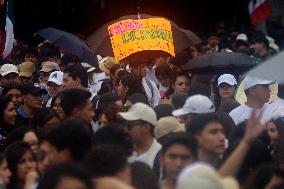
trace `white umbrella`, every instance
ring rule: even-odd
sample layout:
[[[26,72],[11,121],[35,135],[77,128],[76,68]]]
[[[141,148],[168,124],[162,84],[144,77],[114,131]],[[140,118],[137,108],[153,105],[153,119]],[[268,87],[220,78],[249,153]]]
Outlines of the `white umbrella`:
[[[251,70],[246,74],[248,76],[266,79],[275,81],[276,82],[279,84],[284,84],[284,51],[283,51],[271,58],[262,63]]]

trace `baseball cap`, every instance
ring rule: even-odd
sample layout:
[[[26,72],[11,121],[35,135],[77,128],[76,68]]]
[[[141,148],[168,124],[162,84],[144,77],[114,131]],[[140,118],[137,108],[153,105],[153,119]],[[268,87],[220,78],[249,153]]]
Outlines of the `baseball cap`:
[[[96,68],[87,63],[84,62],[80,64],[82,65],[82,66],[87,69],[87,73],[88,73],[92,72],[96,70]]]
[[[32,77],[33,74],[36,70],[35,64],[32,62],[27,61],[25,62],[24,62],[18,65],[19,71],[19,76],[30,77]]]
[[[234,76],[230,74],[225,74],[221,75],[218,79],[218,86],[222,83],[226,83],[230,85],[237,85],[237,82]]]
[[[55,71],[50,74],[47,82],[52,82],[60,86],[61,85],[63,84],[63,77],[64,73],[60,71]]]
[[[10,73],[14,73],[19,74],[18,69],[15,65],[11,64],[3,64],[0,69],[0,72],[2,76],[4,76]]]
[[[102,59],[99,61],[99,68],[104,72],[108,74],[109,74],[111,67],[115,64],[117,64],[114,58],[112,57],[106,57]]]
[[[236,41],[239,40],[246,42],[248,42],[248,38],[246,34],[242,33],[240,34],[236,37]]]
[[[211,113],[215,111],[215,107],[211,100],[207,97],[203,95],[201,95],[197,94],[199,95],[194,95],[188,98],[187,99],[183,107],[172,112],[173,116],[180,116],[185,115],[191,113],[199,114],[206,113]]]
[[[221,177],[212,166],[209,165],[204,163],[195,163],[188,166],[184,169],[183,170],[179,176],[177,182],[177,189],[201,189],[199,188],[206,189],[238,189],[239,187],[238,183],[234,178],[230,177]]]
[[[40,72],[48,72],[57,70],[58,71],[60,70],[59,66],[56,62],[46,61],[42,63],[42,70],[41,68]]]
[[[38,95],[47,94],[47,91],[38,84],[36,83],[27,83],[29,84],[24,84],[23,87],[23,94],[30,94],[34,96],[34,95]]]
[[[151,124],[151,125],[155,126],[157,123],[157,117],[155,111],[149,106],[145,104],[141,103],[134,103],[136,104],[132,105],[128,111],[129,112],[122,112],[118,113],[122,118],[128,121],[132,121],[141,120]]]
[[[246,90],[256,85],[266,84],[270,84],[274,82],[273,81],[262,79],[253,77],[247,76],[243,81],[244,90]]]
[[[184,132],[185,130],[185,126],[183,124],[179,123],[177,119],[176,118],[171,116],[166,116],[168,117],[164,117],[158,120],[157,124],[154,130],[154,132],[156,139],[158,139],[170,133],[175,132]]]

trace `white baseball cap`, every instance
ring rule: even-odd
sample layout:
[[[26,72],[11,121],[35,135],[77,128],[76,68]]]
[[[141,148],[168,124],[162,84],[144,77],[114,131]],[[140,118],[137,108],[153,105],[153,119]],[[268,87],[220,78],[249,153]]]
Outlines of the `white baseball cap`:
[[[230,85],[237,85],[237,82],[234,76],[230,74],[225,74],[221,75],[218,79],[218,86],[222,83],[226,83]]]
[[[2,76],[4,76],[10,73],[14,73],[19,74],[18,69],[15,65],[11,64],[5,64],[1,66],[0,72]]]
[[[157,117],[155,111],[149,106],[145,104],[141,103],[134,103],[136,104],[132,105],[128,111],[129,112],[122,112],[118,113],[122,118],[128,121],[131,121],[142,120],[151,124],[154,126],[156,126],[157,122]]]
[[[179,176],[178,176],[176,189],[201,189],[199,188],[206,189],[238,189],[239,185],[237,181],[232,177],[223,177],[220,175],[218,173],[211,165],[204,163],[203,163],[197,162],[199,163],[194,163],[189,165],[183,169]]]
[[[89,64],[85,62],[82,62],[81,65],[85,68],[87,69],[87,73],[88,73],[92,72],[96,70],[96,68]]]
[[[246,41],[247,43],[248,39],[248,38],[246,34],[242,33],[240,34],[236,37],[236,41],[239,40]]]
[[[256,85],[264,85],[273,83],[273,81],[263,79],[252,77],[248,77],[250,76],[246,77],[243,81],[244,90],[246,90]]]
[[[52,82],[60,86],[63,84],[63,77],[64,73],[60,71],[55,71],[50,74],[47,82]]]
[[[187,99],[183,107],[172,112],[173,116],[180,116],[185,115],[191,113],[199,114],[206,113],[210,113],[215,112],[215,107],[211,100],[207,97],[203,95],[194,95],[188,98]]]

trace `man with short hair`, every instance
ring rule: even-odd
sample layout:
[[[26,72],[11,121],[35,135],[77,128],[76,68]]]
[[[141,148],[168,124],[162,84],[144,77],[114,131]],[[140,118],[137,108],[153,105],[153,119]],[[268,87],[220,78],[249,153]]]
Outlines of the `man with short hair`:
[[[246,77],[243,82],[244,90],[247,97],[247,102],[232,110],[229,114],[231,116],[235,123],[237,125],[242,122],[249,119],[253,110],[257,110],[257,114],[258,114],[264,110],[267,106],[267,104],[266,104],[269,100],[270,96],[270,92],[269,85],[273,82],[271,81],[266,80],[250,77]]]
[[[255,57],[259,58],[264,61],[265,60],[271,56],[269,52],[269,43],[268,39],[264,36],[259,36],[254,40],[253,44],[254,54]]]
[[[63,85],[63,89],[77,88],[86,89],[87,89],[88,85],[88,76],[87,71],[83,66],[76,64],[77,65],[68,66],[64,71]]]
[[[203,114],[199,115],[192,120],[190,124],[186,126],[187,131],[191,136],[195,137],[198,143],[198,161],[201,161],[206,162],[214,166],[217,166],[219,157],[223,155],[225,150],[225,139],[224,126],[222,121],[218,113],[214,112],[213,113]]]
[[[161,148],[161,145],[155,140],[154,135],[154,128],[157,122],[156,114],[152,108],[145,104],[141,103],[136,103],[130,108],[128,112],[120,112],[119,114],[123,119],[127,121],[127,129],[133,140],[135,144],[135,152],[129,161],[141,161],[153,168],[155,158],[157,154]]]
[[[82,164],[84,169],[85,170],[91,175],[92,179],[97,179],[103,177],[114,177],[119,179],[126,183],[131,184],[131,170],[130,166],[128,162],[127,155],[124,149],[124,148],[119,145],[115,144],[103,144],[98,145],[95,145],[93,149],[88,153],[84,159]]]
[[[36,49],[37,48],[32,47],[28,47],[24,52],[24,61],[27,62],[32,62],[35,66],[37,62],[37,60],[38,53]]]
[[[43,140],[42,145],[46,145],[46,148],[48,148],[47,155],[51,164],[53,165],[61,163],[79,163],[91,147],[92,145],[92,135],[91,131],[87,128],[82,120],[78,119],[69,119],[54,127],[46,134]]]
[[[197,158],[197,143],[195,139],[188,136],[187,134],[183,133],[175,133],[166,137],[164,141],[163,142],[161,153],[160,161],[160,165],[163,169],[163,172],[165,176],[163,182],[161,186],[161,189],[174,189],[177,181],[177,178],[182,169],[188,165],[194,162]]]
[[[17,110],[16,125],[19,126],[25,126],[29,125],[31,118],[34,117],[34,116],[40,108],[42,108],[43,99],[43,95],[48,93],[47,92],[47,91],[35,83],[28,83],[23,86],[23,105],[20,106]]]
[[[65,115],[65,118],[69,118],[71,117],[75,118],[79,118],[86,122],[87,124],[91,124],[93,120],[94,114],[93,106],[90,100],[91,94],[90,92],[82,89],[77,88],[73,88],[71,89],[67,89],[62,92],[61,105]]]

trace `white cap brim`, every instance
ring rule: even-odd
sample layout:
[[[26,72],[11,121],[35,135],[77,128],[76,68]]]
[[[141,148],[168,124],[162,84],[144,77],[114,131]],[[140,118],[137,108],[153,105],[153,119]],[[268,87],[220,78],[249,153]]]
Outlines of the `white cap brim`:
[[[135,121],[140,119],[131,113],[129,112],[124,112],[122,113],[118,113],[118,115],[119,115],[124,119],[128,121]]]
[[[46,81],[48,82],[52,82],[60,86],[64,83],[62,82],[60,82],[56,80],[51,79],[51,80]]]
[[[218,88],[220,84],[225,83],[226,83],[232,86],[235,85],[236,85],[238,84],[233,82],[227,81],[223,81],[219,83],[218,84]]]
[[[184,111],[181,107],[181,109],[174,110],[172,113],[172,115],[176,117],[188,114],[189,113],[191,112],[188,112]]]
[[[259,82],[258,82],[253,85],[246,86],[246,88],[244,85],[244,90],[246,90],[253,87],[257,85],[269,85],[274,83],[274,81],[264,80]]]
[[[15,73],[19,75],[19,72],[15,71],[9,71],[1,73],[2,76],[4,76],[11,73]]]

